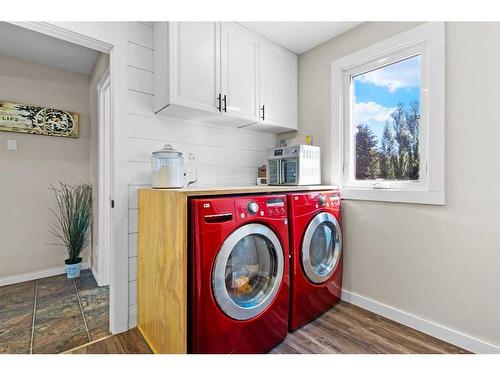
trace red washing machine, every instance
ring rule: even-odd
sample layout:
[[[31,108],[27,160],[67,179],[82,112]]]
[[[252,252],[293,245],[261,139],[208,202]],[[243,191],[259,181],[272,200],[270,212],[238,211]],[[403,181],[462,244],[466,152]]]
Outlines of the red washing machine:
[[[289,299],[289,261],[287,204],[285,195],[254,196],[192,199],[190,203],[190,254],[189,267],[191,273],[189,291],[189,336],[188,345],[190,353],[265,353],[285,339],[288,329]]]
[[[292,259],[291,264],[291,291],[289,328],[292,332],[314,319],[335,305],[340,300],[342,280],[342,241],[340,200],[339,191],[325,191],[323,192],[305,192],[288,194],[288,204],[290,223],[290,241]]]

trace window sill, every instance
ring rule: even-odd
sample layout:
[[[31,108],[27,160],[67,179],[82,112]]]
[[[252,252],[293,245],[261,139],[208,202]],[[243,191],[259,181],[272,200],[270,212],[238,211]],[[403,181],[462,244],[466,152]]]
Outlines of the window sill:
[[[341,188],[341,195],[342,199],[349,200],[379,201],[382,202],[394,202],[416,204],[441,205],[445,205],[445,193],[436,191],[410,191],[406,190],[384,189],[358,188]]]

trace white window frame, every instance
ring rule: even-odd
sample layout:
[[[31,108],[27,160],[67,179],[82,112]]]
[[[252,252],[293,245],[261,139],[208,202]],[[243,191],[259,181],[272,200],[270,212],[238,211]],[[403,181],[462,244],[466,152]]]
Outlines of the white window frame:
[[[429,22],[332,62],[332,143],[331,154],[333,183],[339,184],[344,199],[351,199],[444,205],[445,201],[445,74],[445,26],[443,22]],[[355,161],[352,147],[354,143],[354,135],[352,130],[351,77],[394,63],[415,55],[420,55],[421,69],[419,137],[420,167],[419,181],[365,181],[355,180]]]

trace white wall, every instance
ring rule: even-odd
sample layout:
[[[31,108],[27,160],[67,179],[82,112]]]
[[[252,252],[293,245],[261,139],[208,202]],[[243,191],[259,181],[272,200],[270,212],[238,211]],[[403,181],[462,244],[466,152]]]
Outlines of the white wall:
[[[500,94],[497,84],[500,80],[500,23],[447,23],[446,29],[446,206],[436,206],[355,201],[343,201],[345,248],[344,288],[348,291],[412,315],[437,327],[442,325],[452,337],[454,330],[456,342],[476,351],[500,351],[500,167],[500,114],[499,110]],[[366,23],[299,56],[299,135],[312,134],[315,141],[325,150],[330,147],[330,73],[331,61],[415,26],[411,23]],[[324,182],[331,183],[330,159],[323,159]]]
[[[64,272],[64,261],[67,257],[67,252],[64,246],[54,245],[61,242],[48,232],[57,219],[48,209],[56,209],[54,194],[50,189],[51,184],[57,187],[60,181],[72,184],[89,180],[89,81],[88,76],[12,58],[0,57],[0,100],[24,104],[30,104],[78,112],[80,116],[80,137],[76,139],[28,134],[0,132],[0,284],[18,282],[24,278],[36,278]],[[6,146],[8,139],[18,140],[18,151],[7,151]],[[83,252],[84,263],[88,260],[89,253],[88,249]]]
[[[129,202],[128,228],[129,236],[129,327],[136,326],[137,301],[137,189],[150,186],[150,157],[152,152],[157,150],[167,143],[183,153],[186,160],[189,153],[195,153],[198,172],[198,186],[245,185],[256,184],[257,167],[266,163],[266,149],[274,147],[276,143],[276,135],[201,123],[194,123],[170,117],[153,115],[153,65],[152,61],[153,51],[153,30],[151,24],[136,23],[132,28],[137,32],[129,33],[128,52],[128,119],[127,168],[128,172]]]

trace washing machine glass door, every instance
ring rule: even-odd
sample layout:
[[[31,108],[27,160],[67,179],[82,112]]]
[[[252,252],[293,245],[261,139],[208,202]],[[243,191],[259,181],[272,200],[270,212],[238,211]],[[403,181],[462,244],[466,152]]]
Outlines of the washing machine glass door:
[[[258,315],[272,303],[278,291],[283,277],[284,257],[282,247],[276,234],[269,228],[261,224],[247,224],[234,231],[224,242],[218,253],[212,275],[212,285],[215,298],[219,306],[229,317],[239,320],[248,320]]]
[[[337,220],[332,214],[323,212],[315,216],[307,227],[304,237],[302,248],[301,259],[304,272],[311,282],[318,284],[327,281],[335,270],[339,262],[342,249],[342,239],[340,226]]]

